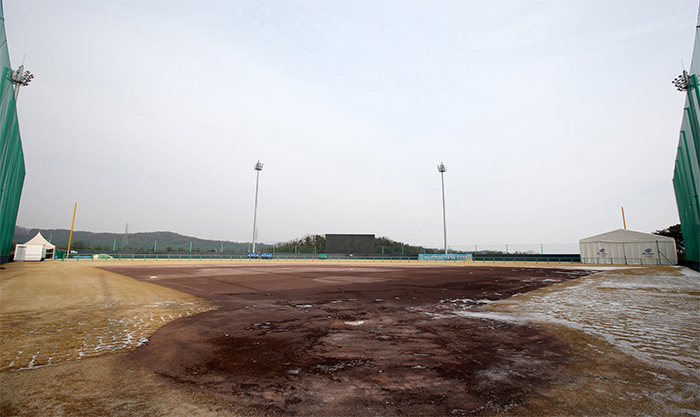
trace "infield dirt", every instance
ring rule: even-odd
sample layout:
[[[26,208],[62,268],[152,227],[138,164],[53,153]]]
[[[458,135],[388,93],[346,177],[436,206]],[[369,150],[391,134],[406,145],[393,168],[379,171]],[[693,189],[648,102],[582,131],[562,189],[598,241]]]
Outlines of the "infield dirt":
[[[621,415],[628,409],[631,415],[697,415],[698,397],[691,395],[698,378],[694,373],[658,370],[576,329],[518,319],[518,305],[533,310],[533,294],[550,294],[547,303],[557,303],[550,289],[574,287],[595,277],[585,270],[531,267],[322,264],[281,265],[256,263],[199,265],[166,263],[147,264],[106,262],[91,264],[10,265],[0,277],[2,355],[0,385],[2,415],[259,415]],[[672,409],[663,401],[644,410],[644,392],[625,389],[633,384],[676,396]],[[603,392],[611,390],[632,399],[623,404]],[[690,291],[691,306],[697,314],[697,295]],[[682,379],[676,385],[662,384],[667,377]],[[44,354],[60,350],[64,356]]]
[[[500,412],[520,404],[559,377],[559,368],[570,360],[567,346],[533,326],[452,315],[454,305],[471,310],[512,295],[588,274],[584,271],[548,269],[446,266],[270,266],[256,267],[184,267],[168,269],[156,267],[129,268],[109,267],[110,271],[196,295],[220,307],[214,311],[169,323],[154,334],[147,345],[134,350],[134,356],[158,373],[184,383],[196,385],[220,397],[222,401],[242,405],[261,414],[338,415],[459,415]]]

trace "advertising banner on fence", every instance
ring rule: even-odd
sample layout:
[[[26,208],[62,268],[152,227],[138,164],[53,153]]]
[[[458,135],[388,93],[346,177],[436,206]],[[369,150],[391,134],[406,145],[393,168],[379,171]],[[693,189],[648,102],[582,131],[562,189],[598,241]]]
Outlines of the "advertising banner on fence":
[[[419,254],[419,260],[450,260],[456,261],[459,260],[467,260],[472,258],[472,254]]]

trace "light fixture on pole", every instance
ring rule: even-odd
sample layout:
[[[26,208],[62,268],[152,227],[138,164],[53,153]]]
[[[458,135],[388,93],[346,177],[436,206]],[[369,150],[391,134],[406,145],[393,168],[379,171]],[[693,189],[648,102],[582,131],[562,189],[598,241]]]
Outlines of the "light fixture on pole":
[[[687,71],[683,70],[683,73],[676,77],[672,82],[677,89],[678,91],[682,92],[687,91],[690,83],[690,79],[688,75]]]
[[[12,82],[15,87],[15,101],[17,101],[18,96],[20,87],[26,86],[31,82],[34,77],[35,76],[28,71],[24,71],[24,65],[21,65],[18,69],[12,72]]]
[[[262,164],[259,159],[254,168],[257,172],[255,198],[254,224],[253,227],[253,237],[252,252],[255,253],[255,251],[257,232],[256,224],[257,218],[258,194],[259,176],[260,172],[263,168],[263,162]]]
[[[444,177],[444,173],[446,172],[446,168],[442,162],[437,167],[441,175],[442,185],[442,192],[443,212],[444,234],[444,240],[445,254],[449,253],[448,252],[446,232],[446,223],[445,204],[445,200]]]

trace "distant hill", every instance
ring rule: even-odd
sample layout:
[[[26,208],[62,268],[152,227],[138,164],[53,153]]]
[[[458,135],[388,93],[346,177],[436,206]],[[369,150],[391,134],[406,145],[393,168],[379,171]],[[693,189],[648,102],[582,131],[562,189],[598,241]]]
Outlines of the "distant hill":
[[[189,252],[191,243],[193,252],[219,252],[223,246],[223,251],[230,253],[248,253],[250,243],[215,240],[208,240],[182,235],[172,232],[154,232],[132,233],[128,234],[128,243],[123,245],[124,235],[119,233],[99,233],[83,231],[74,231],[72,239],[71,248],[77,250],[102,250],[106,251],[119,250],[132,252],[137,251],[153,251],[155,246],[158,252]],[[68,245],[70,230],[62,229],[32,229],[16,226],[13,239],[13,243],[24,243],[33,237],[39,232],[59,249],[66,249]],[[258,243],[260,250],[265,250],[270,246]]]
[[[154,251],[154,246],[157,252],[189,252],[191,247],[192,252],[220,252],[222,248],[224,253],[244,254],[250,252],[250,243],[202,239],[178,234],[173,232],[154,232],[132,233],[128,234],[128,243],[123,245],[124,235],[120,233],[99,233],[83,231],[74,231],[71,245],[71,249],[78,250],[140,252]],[[325,236],[308,234],[301,238],[275,244],[274,253],[325,253]],[[65,229],[32,229],[16,226],[13,243],[22,243],[31,239],[39,232],[60,250],[67,249],[70,231]],[[414,255],[424,253],[442,253],[439,249],[414,246],[385,237],[376,237],[375,242],[375,249],[377,254],[396,255]],[[273,252],[272,245],[258,243],[255,251],[266,252]]]

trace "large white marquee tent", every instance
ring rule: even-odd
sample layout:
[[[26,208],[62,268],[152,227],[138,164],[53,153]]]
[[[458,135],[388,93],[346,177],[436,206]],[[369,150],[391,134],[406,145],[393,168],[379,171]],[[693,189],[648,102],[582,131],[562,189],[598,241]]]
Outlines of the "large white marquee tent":
[[[677,265],[677,258],[675,240],[669,237],[624,229],[620,229],[579,240],[579,244],[582,263],[595,264],[670,265]]]

